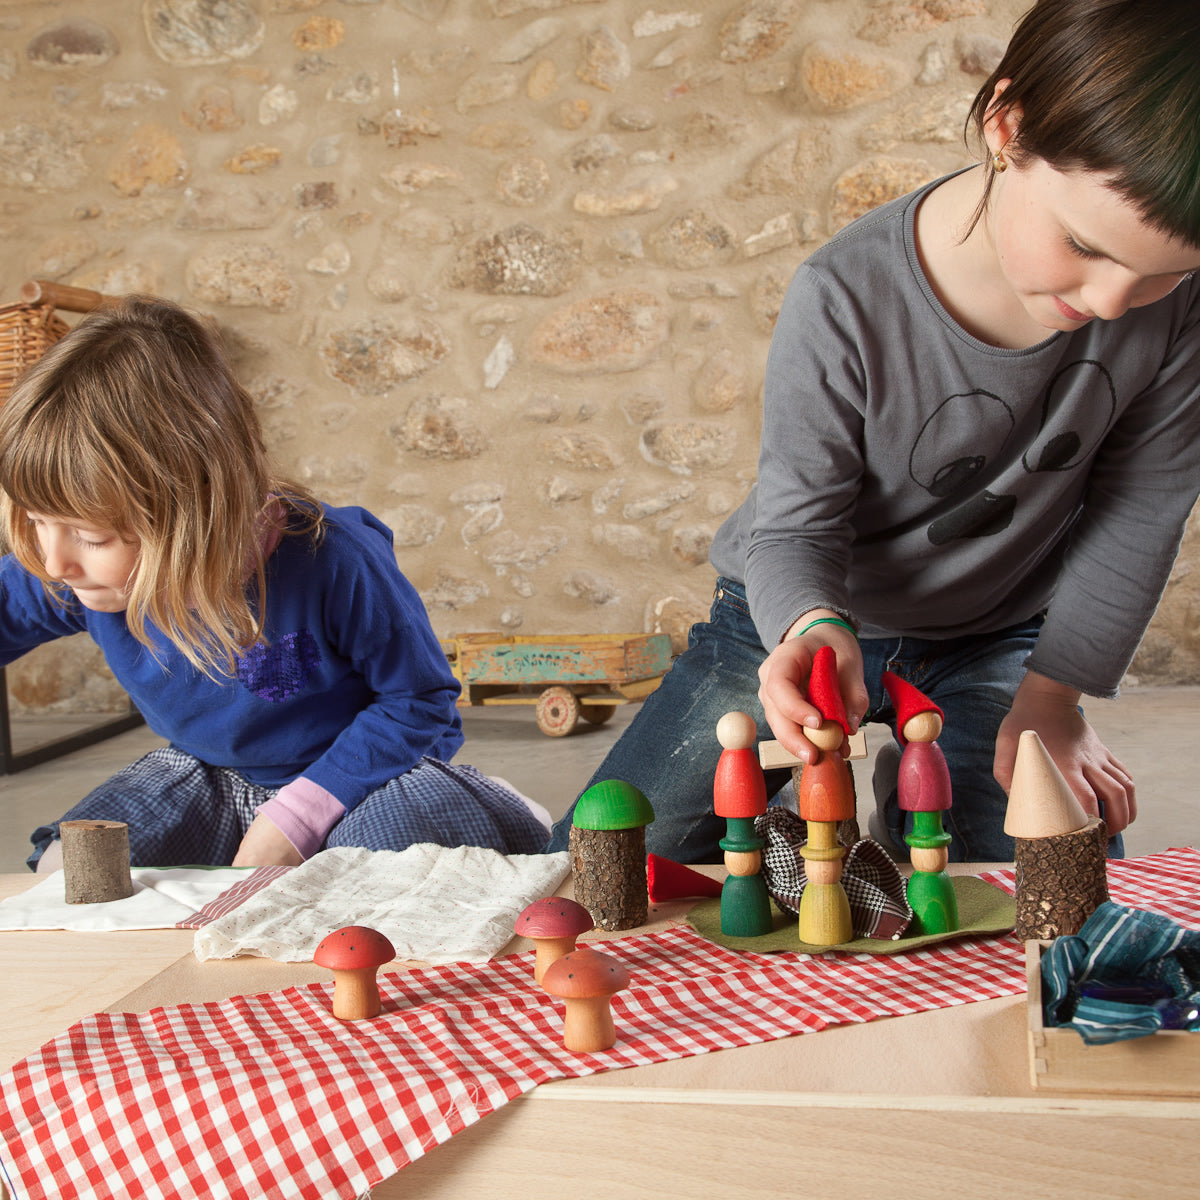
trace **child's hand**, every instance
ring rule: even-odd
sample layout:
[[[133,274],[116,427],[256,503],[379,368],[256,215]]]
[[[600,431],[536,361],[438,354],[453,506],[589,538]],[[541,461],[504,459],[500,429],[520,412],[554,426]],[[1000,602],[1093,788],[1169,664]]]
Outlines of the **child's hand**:
[[[832,646],[837,657],[839,680],[851,731],[856,731],[870,702],[864,682],[862,659],[857,641],[849,631],[837,625],[821,624],[802,637],[786,636],[759,667],[760,686],[758,695],[773,733],[785,749],[807,764],[816,761],[818,751],[803,733],[804,728],[818,728],[822,722],[821,713],[808,701],[806,691],[815,653],[824,645]],[[800,618],[791,628],[798,630],[821,616],[836,616],[831,612],[816,609]]]
[[[1135,819],[1137,810],[1134,784],[1128,770],[1110,752],[1078,710],[1080,692],[1028,671],[1015,696],[1011,710],[1001,725],[997,738],[993,775],[1007,792],[1011,785],[1018,741],[1023,730],[1034,729],[1076,796],[1090,815],[1103,815],[1109,835],[1119,833]]]
[[[297,866],[304,860],[281,831],[266,817],[261,815],[256,817],[247,830],[231,865],[236,867],[281,865]]]

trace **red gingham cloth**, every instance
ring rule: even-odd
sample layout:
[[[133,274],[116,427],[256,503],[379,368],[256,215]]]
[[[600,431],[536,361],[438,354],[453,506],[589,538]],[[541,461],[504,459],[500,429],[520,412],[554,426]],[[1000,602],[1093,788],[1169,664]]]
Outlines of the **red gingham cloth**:
[[[380,977],[385,1015],[372,1021],[342,1023],[331,1016],[331,983],[218,1002],[156,1009],[144,1014],[98,1014],[79,1023],[0,1078],[0,1159],[17,1200],[126,1197],[250,1200],[354,1198],[507,1101],[546,1081],[645,1064],[816,1031],[833,1024],[860,1022],[1021,993],[1025,986],[1023,949],[1013,935],[954,941],[903,955],[738,954],[707,942],[686,926],[607,942],[600,947],[626,965],[633,983],[612,1002],[619,1042],[612,1050],[594,1055],[569,1053],[562,1047],[559,1003],[532,983],[532,953],[486,963],[391,973]],[[1117,901],[1160,911],[1200,929],[1200,854],[1190,848],[1109,866],[1110,890]],[[1012,890],[1011,870],[984,877]]]

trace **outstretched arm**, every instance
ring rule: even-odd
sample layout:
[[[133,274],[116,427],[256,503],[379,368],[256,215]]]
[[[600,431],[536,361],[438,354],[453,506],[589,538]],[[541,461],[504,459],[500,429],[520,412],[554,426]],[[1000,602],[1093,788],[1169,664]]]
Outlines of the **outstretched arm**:
[[[262,866],[295,866],[304,861],[303,857],[272,821],[264,815],[259,815],[252,822],[242,840],[231,864],[235,867]]]
[[[1029,670],[1017,690],[1009,715],[1003,720],[997,737],[993,775],[1007,792],[1011,784],[1018,741],[1024,729],[1036,730],[1046,749],[1088,814],[1103,815],[1110,836],[1123,830],[1135,819],[1137,810],[1134,782],[1127,768],[1107,749],[1079,709],[1081,692]]]

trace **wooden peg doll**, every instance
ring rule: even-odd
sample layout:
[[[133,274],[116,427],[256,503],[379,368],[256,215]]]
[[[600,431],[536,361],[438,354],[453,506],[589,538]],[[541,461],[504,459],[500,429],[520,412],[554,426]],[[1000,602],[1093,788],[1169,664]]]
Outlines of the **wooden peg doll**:
[[[807,881],[799,905],[799,940],[815,946],[834,946],[851,940],[854,935],[849,903],[841,881],[845,848],[838,842],[838,824],[855,816],[855,795],[849,767],[840,749],[848,733],[848,724],[838,681],[836,657],[831,647],[824,646],[815,653],[809,684],[809,700],[824,718],[819,729],[805,729],[805,734],[820,752],[817,762],[803,766],[796,789],[798,814],[807,822],[808,838],[802,850]]]
[[[948,769],[937,739],[943,727],[943,711],[915,687],[888,670],[881,677],[897,715],[897,730],[903,748],[897,781],[899,807],[913,816],[911,831],[905,834],[913,870],[907,886],[907,899],[914,913],[915,933],[951,933],[959,928],[957,902],[952,881],[946,870],[951,835],[944,830],[942,814],[952,806],[952,790]]]
[[[753,747],[758,736],[754,719],[742,711],[725,713],[716,726],[717,739],[723,747],[714,776],[713,793],[715,814],[726,819],[726,835],[720,842],[728,875],[721,890],[721,930],[727,936],[752,937],[772,932],[772,914],[768,890],[761,872],[764,841],[755,831],[754,818],[766,812],[767,798],[764,775]]]

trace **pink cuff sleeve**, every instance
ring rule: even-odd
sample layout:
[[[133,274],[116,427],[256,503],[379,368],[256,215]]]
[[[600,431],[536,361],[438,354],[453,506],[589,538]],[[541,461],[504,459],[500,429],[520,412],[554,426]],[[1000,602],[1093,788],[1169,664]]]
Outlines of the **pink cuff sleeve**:
[[[334,825],[346,815],[346,809],[337,798],[323,788],[304,777],[300,777],[284,787],[273,797],[257,808],[257,814],[267,817],[284,835],[301,856],[307,859],[319,851],[327,835]]]

